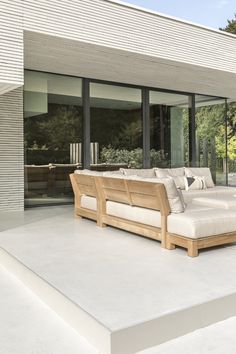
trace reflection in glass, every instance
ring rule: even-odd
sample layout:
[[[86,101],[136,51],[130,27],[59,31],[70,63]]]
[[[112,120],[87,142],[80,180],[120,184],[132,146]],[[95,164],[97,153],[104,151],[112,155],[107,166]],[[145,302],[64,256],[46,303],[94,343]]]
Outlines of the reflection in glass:
[[[189,163],[189,96],[178,94],[166,93],[155,91],[150,91],[150,116],[151,132],[150,130],[151,138],[151,167],[179,167],[190,164]]]
[[[72,192],[69,179],[69,173],[73,172],[77,166],[81,166],[82,119],[81,79],[59,75],[49,74],[36,72],[26,71],[25,76],[24,97],[25,165],[25,204],[27,206],[57,203],[66,203],[72,201]]]
[[[227,142],[228,158],[227,162],[228,174],[228,182],[230,186],[236,186],[236,103],[231,101],[228,105],[227,133]]]
[[[141,90],[134,88],[96,83],[90,83],[91,131],[91,164],[95,166],[92,167],[98,169],[104,168],[100,164],[109,164],[108,169],[118,169],[120,166],[133,167],[137,168],[142,167],[143,156],[142,151],[142,119]]]
[[[227,171],[226,131],[225,118],[225,100],[216,97],[196,95],[196,147],[197,165],[200,167],[209,167],[210,169],[215,183],[221,185],[226,185]]]

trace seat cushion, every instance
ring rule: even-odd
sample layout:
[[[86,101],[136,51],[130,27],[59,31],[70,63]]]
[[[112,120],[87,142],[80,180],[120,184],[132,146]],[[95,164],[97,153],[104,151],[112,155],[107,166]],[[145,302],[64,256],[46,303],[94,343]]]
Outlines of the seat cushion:
[[[161,225],[161,215],[159,211],[155,211],[155,210],[138,207],[116,202],[108,201],[106,205],[107,209],[107,214],[128,220],[156,227],[160,227]]]
[[[232,211],[233,210],[218,209],[207,207],[208,206],[193,205],[189,204],[184,213],[180,214],[170,214],[168,217],[168,232],[182,236],[194,239],[221,234],[232,232],[236,231],[236,210]]]
[[[203,190],[196,190],[182,191],[183,197],[185,202],[187,203],[191,203],[194,198],[201,197],[221,196],[228,195],[236,195],[236,187],[235,187],[215,186],[215,187]]]
[[[83,195],[81,198],[81,206],[82,208],[91,209],[89,210],[97,211],[97,201],[95,197],[94,197]]]
[[[202,197],[194,198],[192,201],[193,204],[198,205],[205,205],[210,207],[217,208],[229,209],[236,208],[236,196],[231,195],[227,194],[229,195],[220,196]]]

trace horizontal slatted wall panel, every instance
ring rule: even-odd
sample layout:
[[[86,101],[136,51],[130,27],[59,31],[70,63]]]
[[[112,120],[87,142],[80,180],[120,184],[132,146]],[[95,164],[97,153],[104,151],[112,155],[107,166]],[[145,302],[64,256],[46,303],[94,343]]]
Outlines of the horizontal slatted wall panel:
[[[40,32],[44,33],[116,48],[144,54],[188,63],[226,71],[236,72],[236,39],[232,36],[217,32],[179,21],[159,15],[136,9],[107,0],[24,0],[24,27],[26,30]]]
[[[23,92],[22,88],[18,88],[5,94],[0,96],[0,211],[4,211],[13,210],[20,211],[24,209],[24,160],[23,137]]]
[[[23,85],[23,66],[24,68],[23,59],[23,15],[22,0],[1,0],[0,3],[0,91],[1,93],[9,89],[19,86]]]

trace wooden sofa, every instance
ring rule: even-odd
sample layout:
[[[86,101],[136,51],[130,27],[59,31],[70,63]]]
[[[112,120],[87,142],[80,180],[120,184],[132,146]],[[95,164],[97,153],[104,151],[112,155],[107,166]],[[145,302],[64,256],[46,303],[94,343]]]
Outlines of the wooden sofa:
[[[78,174],[71,174],[70,177],[75,197],[75,217],[84,217],[98,221],[97,222],[98,226],[105,227],[106,225],[110,225],[119,228],[144,236],[161,241],[163,247],[165,247],[166,225],[167,215],[171,212],[164,185],[157,183],[156,184],[129,180],[94,176],[89,176]],[[161,214],[161,227],[159,228],[140,223],[134,222],[127,219],[110,216],[106,211],[106,205],[107,201],[119,202],[125,204],[159,211]],[[82,207],[82,199],[84,195],[91,197],[95,197],[97,201],[97,211]]]
[[[161,241],[162,247],[169,249],[173,249],[177,246],[186,248],[190,257],[196,257],[200,249],[231,243],[236,241],[236,212],[232,212],[222,209],[207,208],[203,206],[194,206],[192,211],[190,207],[184,213],[174,214],[170,213],[170,207],[165,188],[163,184],[157,183],[125,179],[73,174],[70,176],[75,196],[75,215],[92,219],[97,221],[98,226],[104,227],[108,225],[122,229],[150,238]],[[135,209],[142,213],[149,213],[153,219],[158,219],[160,214],[160,223],[148,223],[142,222],[142,218],[133,220],[124,211],[122,215],[117,215],[111,211],[111,205],[118,205],[122,209],[129,208],[129,210]],[[194,222],[199,220],[203,222],[204,235],[202,238],[200,229],[200,236],[195,237],[187,234],[175,233],[175,224],[180,225],[186,223],[194,224]],[[91,210],[83,206],[81,202],[84,196],[95,198],[97,202],[96,210]],[[231,232],[223,232],[216,234],[216,228],[223,230],[231,223],[233,223]],[[208,235],[207,232],[212,226],[214,229],[214,235]],[[223,215],[225,223],[221,223],[221,214]],[[207,221],[207,214],[209,217]]]

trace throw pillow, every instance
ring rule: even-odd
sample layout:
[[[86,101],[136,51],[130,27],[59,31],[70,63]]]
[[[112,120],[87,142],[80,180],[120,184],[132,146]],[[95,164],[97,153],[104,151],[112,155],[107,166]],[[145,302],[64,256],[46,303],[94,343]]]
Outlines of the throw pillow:
[[[205,177],[205,181],[206,185],[207,188],[211,188],[214,187],[214,183],[212,177],[210,169],[206,167],[202,168],[187,168],[186,166],[185,171],[185,176],[188,177],[201,176]]]
[[[191,177],[185,177],[185,188],[187,191],[190,190],[201,190],[206,189],[206,186],[205,177],[195,176]]]

